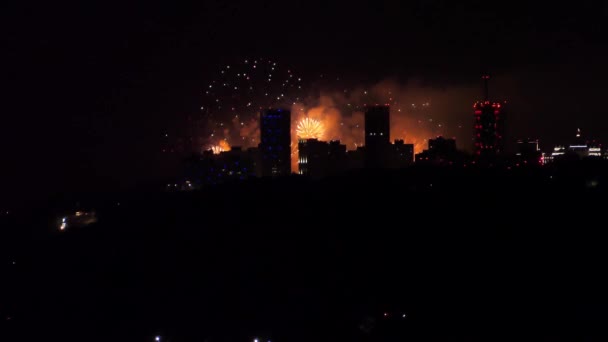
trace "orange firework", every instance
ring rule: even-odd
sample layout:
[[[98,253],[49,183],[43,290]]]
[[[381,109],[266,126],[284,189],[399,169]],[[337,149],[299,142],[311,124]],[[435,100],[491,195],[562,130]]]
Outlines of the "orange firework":
[[[296,128],[296,132],[297,136],[301,139],[322,139],[324,134],[325,128],[321,122],[317,120],[306,117],[299,121]]]
[[[225,152],[230,150],[231,148],[229,144],[224,140],[221,140],[218,145],[212,145],[210,149],[212,150],[214,154],[220,154],[221,152]]]
[[[221,154],[219,153],[224,152],[223,148],[218,145],[215,145],[211,147],[211,149],[213,152],[213,154]]]

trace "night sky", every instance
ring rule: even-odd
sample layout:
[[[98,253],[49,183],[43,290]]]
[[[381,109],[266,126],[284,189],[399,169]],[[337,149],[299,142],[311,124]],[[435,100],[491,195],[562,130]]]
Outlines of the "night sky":
[[[1,135],[2,157],[1,204],[11,205],[66,192],[127,188],[173,175],[177,165],[166,161],[161,151],[163,131],[173,131],[186,116],[200,111],[202,89],[222,65],[253,56],[264,56],[292,66],[310,80],[321,74],[339,76],[347,88],[372,86],[388,79],[416,92],[427,89],[443,118],[455,115],[466,119],[475,98],[455,98],[459,94],[475,94],[481,73],[492,73],[492,96],[509,102],[509,139],[539,137],[544,151],[572,137],[579,126],[585,135],[607,143],[604,96],[608,51],[606,40],[608,7],[603,1],[554,2],[542,4],[507,1],[376,1],[368,3],[350,2],[338,3],[302,1],[201,1],[191,4],[172,2],[110,2],[106,1],[52,2],[35,0],[4,3],[0,6],[3,96]],[[459,147],[469,148],[467,141],[458,141]]]

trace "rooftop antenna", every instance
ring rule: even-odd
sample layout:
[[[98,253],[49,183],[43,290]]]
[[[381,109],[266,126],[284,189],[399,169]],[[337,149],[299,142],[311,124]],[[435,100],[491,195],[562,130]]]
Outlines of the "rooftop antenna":
[[[489,89],[488,84],[490,77],[490,76],[486,74],[487,75],[483,75],[482,78],[484,82],[484,94],[483,92],[484,97],[484,101],[488,101],[489,99]]]

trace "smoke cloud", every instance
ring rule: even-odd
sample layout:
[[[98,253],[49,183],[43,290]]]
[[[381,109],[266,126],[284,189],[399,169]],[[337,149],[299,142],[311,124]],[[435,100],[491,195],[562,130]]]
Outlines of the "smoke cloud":
[[[339,87],[327,87],[303,99],[289,103],[292,113],[292,171],[297,171],[297,138],[295,131],[298,122],[306,117],[320,121],[325,129],[324,140],[339,140],[351,151],[364,144],[364,113],[366,105],[387,104],[391,106],[391,141],[402,139],[407,143],[414,144],[416,154],[427,148],[428,139],[440,136],[455,138],[460,149],[471,150],[472,122],[471,104],[480,98],[480,88],[476,86],[454,86],[447,88],[430,87],[415,81],[403,83],[388,79],[367,87],[362,86],[352,89],[335,90]],[[225,129],[222,137],[216,137],[233,145],[238,145],[245,148],[256,146],[259,142],[259,121],[256,117],[246,120],[236,117],[231,122],[231,126]],[[219,145],[219,141],[215,141],[214,145]]]

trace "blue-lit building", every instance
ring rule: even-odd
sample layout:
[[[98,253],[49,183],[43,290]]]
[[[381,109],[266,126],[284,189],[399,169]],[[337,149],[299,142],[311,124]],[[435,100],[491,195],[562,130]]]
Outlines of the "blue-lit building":
[[[257,149],[253,148],[245,150],[237,146],[233,146],[231,150],[222,152],[218,154],[214,154],[212,150],[205,151],[201,154],[192,156],[186,160],[185,172],[180,181],[168,184],[168,190],[192,190],[197,189],[203,186],[219,184],[230,182],[246,180],[257,176],[258,156]]]
[[[261,142],[259,146],[259,151],[261,158],[261,164],[262,176],[270,177],[290,175],[291,171],[291,151],[290,147],[291,141],[290,135],[291,121],[291,114],[289,110],[281,109],[267,109],[260,112],[260,120]]]

